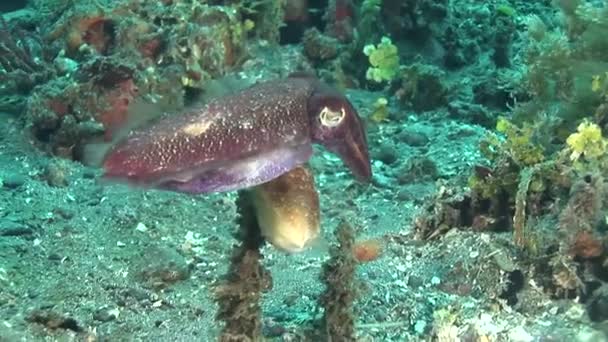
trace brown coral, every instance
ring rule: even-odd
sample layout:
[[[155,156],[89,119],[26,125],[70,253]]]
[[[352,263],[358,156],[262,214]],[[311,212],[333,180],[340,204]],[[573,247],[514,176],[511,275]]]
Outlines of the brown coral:
[[[115,88],[109,91],[105,96],[106,101],[108,104],[108,108],[100,114],[99,121],[103,124],[105,129],[105,139],[109,142],[112,138],[112,133],[126,122],[129,105],[137,94],[139,90],[131,78],[117,84]]]
[[[255,212],[249,197],[244,192],[240,192],[237,201],[239,216],[238,222],[239,230],[236,235],[241,245],[235,246],[231,259],[230,269],[215,290],[215,298],[218,304],[217,319],[225,323],[219,338],[220,341],[258,341],[262,333],[261,304],[262,293],[268,291],[272,288],[272,281],[270,273],[261,263],[262,256],[260,250],[264,240],[261,235],[261,231],[256,219]]]
[[[83,20],[80,24],[83,29],[82,32],[82,40],[94,48],[98,53],[105,54],[111,46],[113,39],[114,23],[110,19],[103,17],[92,17],[87,20]]]
[[[5,20],[0,15],[0,71],[0,83],[6,89],[13,89],[19,92],[27,93],[38,84],[46,81],[52,76],[50,68],[44,63],[42,55],[38,55],[34,52],[44,50],[41,42],[33,36],[22,31],[10,28]]]
[[[303,41],[304,51],[306,56],[314,60],[326,60],[334,58],[337,56],[338,52],[339,41],[335,38],[329,36],[323,35],[320,31],[315,28],[312,28],[304,32]]]
[[[78,51],[81,46],[86,43],[100,54],[106,54],[114,41],[114,37],[115,23],[109,18],[100,14],[90,14],[70,20],[69,28],[66,34],[66,46],[68,51],[72,53]],[[55,39],[61,35],[62,25],[57,31],[52,33],[50,38]]]
[[[292,0],[285,2],[284,13],[284,20],[288,21],[307,22],[309,17],[308,13],[309,11],[308,0]]]
[[[574,241],[571,247],[570,253],[575,256],[585,259],[589,259],[598,257],[604,253],[602,242],[589,231],[579,231],[574,238]]]
[[[326,288],[319,301],[325,310],[320,334],[315,340],[321,340],[317,338],[322,336],[325,341],[355,341],[355,331],[353,306],[357,293],[357,284],[355,272],[357,262],[352,252],[355,241],[354,232],[351,226],[343,222],[336,230],[336,236],[339,244],[330,249],[330,258],[323,267],[321,278],[325,284]]]
[[[354,36],[354,27],[353,23],[354,7],[351,0],[330,0],[324,19],[327,21],[326,33],[330,36],[335,38],[342,42],[350,42]]]
[[[602,205],[602,200],[605,188],[603,177],[599,175],[586,175],[573,184],[570,193],[570,198],[566,206],[559,215],[559,228],[566,237],[566,241],[568,248],[573,255],[585,258],[589,258],[599,256],[602,252],[601,242],[594,237],[593,232],[599,222]]]

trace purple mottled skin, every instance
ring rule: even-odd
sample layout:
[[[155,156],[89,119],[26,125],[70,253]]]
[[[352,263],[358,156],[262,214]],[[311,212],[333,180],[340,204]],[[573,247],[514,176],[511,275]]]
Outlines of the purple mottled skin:
[[[359,180],[368,181],[372,177],[366,138],[358,113],[344,96],[315,78],[301,75],[295,75],[285,79],[261,83],[229,96],[216,99],[201,107],[191,109],[181,115],[170,116],[149,127],[132,132],[105,156],[104,166],[106,178],[124,180],[133,184],[182,192],[197,193],[237,190],[265,183],[307,162],[312,154],[312,143],[319,143],[339,156]]]

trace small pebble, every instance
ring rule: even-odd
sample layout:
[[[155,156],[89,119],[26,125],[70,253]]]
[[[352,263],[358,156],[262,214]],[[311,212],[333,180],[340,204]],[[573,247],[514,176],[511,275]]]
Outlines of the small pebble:
[[[58,207],[53,210],[53,213],[62,218],[68,220],[74,217],[74,212],[67,208],[63,207]]]
[[[50,186],[57,187],[64,187],[68,185],[68,182],[66,174],[66,170],[58,164],[52,162],[47,165],[45,169],[44,175],[47,182]]]
[[[420,335],[424,334],[427,326],[427,322],[423,320],[417,320],[414,325],[414,331],[419,335]]]
[[[374,154],[374,159],[382,161],[385,165],[390,165],[397,161],[398,157],[398,152],[396,148],[391,145],[385,144],[380,147]]]
[[[26,177],[22,175],[18,174],[9,174],[2,179],[2,183],[5,188],[10,189],[15,189],[23,185],[26,181]]]
[[[402,167],[400,167],[397,173],[397,181],[401,185],[423,181],[435,181],[438,177],[438,171],[437,166],[433,160],[424,156],[409,159]]]
[[[415,288],[422,286],[424,282],[423,281],[421,277],[413,275],[411,275],[408,279],[408,286]]]
[[[146,225],[140,222],[139,222],[135,228],[138,231],[142,232],[146,232],[148,229]]]
[[[117,310],[113,310],[105,308],[104,308],[97,310],[93,315],[93,319],[102,322],[106,322],[111,321],[117,318],[117,314],[118,314]]]
[[[404,189],[400,189],[397,193],[397,199],[400,201],[408,201],[413,199],[414,197],[412,193],[408,190]]]
[[[14,222],[9,220],[2,220],[0,223],[0,236],[18,236],[33,235],[33,229],[28,226],[18,222]]]
[[[84,170],[82,175],[84,179],[94,179],[96,176],[96,171],[93,169],[88,168]]]
[[[422,133],[409,130],[405,130],[407,131],[403,131],[398,135],[398,139],[403,142],[411,146],[416,147],[424,146],[428,144],[430,140],[429,139],[426,135]]]
[[[286,328],[282,325],[278,323],[271,320],[267,320],[264,322],[263,329],[263,335],[267,337],[278,337],[282,336],[285,332],[287,332]]]

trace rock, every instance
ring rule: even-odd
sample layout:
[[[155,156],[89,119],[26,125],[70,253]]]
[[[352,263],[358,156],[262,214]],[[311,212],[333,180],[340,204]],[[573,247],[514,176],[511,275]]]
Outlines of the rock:
[[[384,144],[378,150],[377,149],[375,154],[374,159],[382,161],[385,165],[390,165],[397,161],[398,157],[398,153],[397,149],[393,146],[392,145]]]
[[[608,287],[604,286],[599,288],[600,289],[595,290],[587,304],[587,309],[590,319],[594,322],[600,322],[608,320]]]
[[[23,96],[19,95],[9,94],[4,95],[0,96],[0,112],[10,113],[12,115],[18,115],[24,110],[26,103],[27,98]]]
[[[102,322],[108,322],[116,319],[118,315],[118,311],[114,309],[102,308],[97,310],[97,311],[93,313],[93,319]]]
[[[413,200],[415,197],[408,189],[400,189],[397,194],[397,200],[405,202]]]
[[[66,168],[54,162],[52,162],[47,165],[45,169],[44,176],[47,182],[50,186],[57,187],[64,187],[68,185],[67,172]]]
[[[411,130],[406,130],[399,133],[398,138],[401,141],[411,146],[415,147],[424,146],[428,144],[430,140],[425,134]]]
[[[409,287],[416,288],[420,287],[424,285],[424,280],[420,277],[415,275],[411,275],[408,279],[408,283],[407,283]]]
[[[287,332],[287,329],[281,324],[274,321],[270,319],[268,319],[264,321],[263,328],[263,335],[266,337],[280,337]]]
[[[173,284],[186,279],[190,276],[190,268],[184,257],[172,249],[160,246],[151,246],[144,251],[140,260],[136,261],[136,269],[140,270],[138,276],[139,279],[155,288],[166,288]]]
[[[0,221],[0,236],[19,236],[32,235],[34,232],[32,228],[19,222],[15,222],[5,219]]]
[[[70,330],[76,332],[81,332],[83,329],[79,323],[79,322],[72,318],[60,313],[48,310],[35,310],[30,313],[30,315],[25,319],[29,322],[40,324],[48,328],[53,330],[58,329]]]
[[[54,209],[53,208],[53,213],[63,219],[68,220],[74,217],[75,213],[70,209],[65,207],[58,207]]]
[[[426,181],[435,181],[438,177],[438,170],[434,161],[426,156],[420,156],[422,157],[411,158],[398,172],[397,178],[400,185],[404,185],[405,184]]]
[[[10,174],[3,178],[2,183],[4,187],[10,189],[14,189],[18,188],[23,185],[26,181],[26,177],[20,174]]]

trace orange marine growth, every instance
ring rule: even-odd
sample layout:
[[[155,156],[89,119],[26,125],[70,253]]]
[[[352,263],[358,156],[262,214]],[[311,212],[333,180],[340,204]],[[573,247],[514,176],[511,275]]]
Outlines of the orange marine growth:
[[[367,262],[373,261],[379,258],[382,253],[382,242],[378,239],[370,239],[356,242],[353,248],[353,253],[356,260],[362,263]]]

